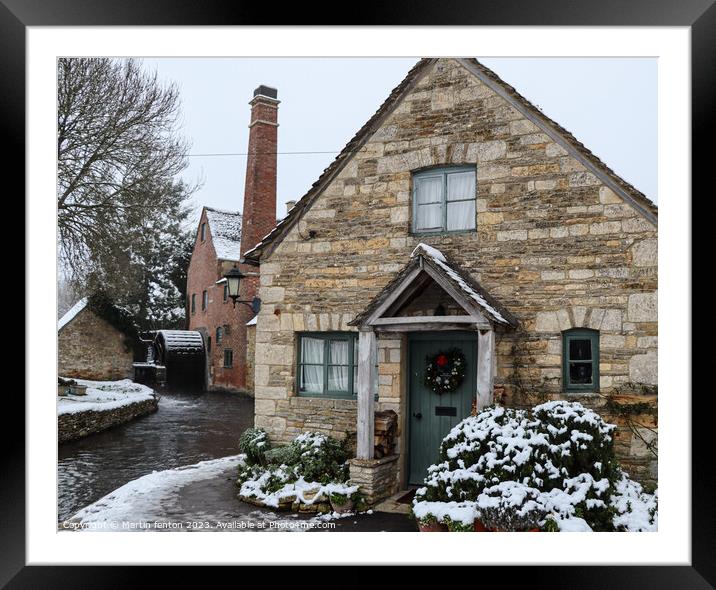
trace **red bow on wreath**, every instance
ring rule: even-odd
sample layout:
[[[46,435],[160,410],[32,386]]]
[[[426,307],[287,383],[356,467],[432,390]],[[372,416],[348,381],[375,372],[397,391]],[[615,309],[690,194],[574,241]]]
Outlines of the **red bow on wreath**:
[[[448,359],[446,355],[442,354],[441,354],[437,356],[436,361],[435,361],[438,367],[443,367],[447,365],[448,363]]]

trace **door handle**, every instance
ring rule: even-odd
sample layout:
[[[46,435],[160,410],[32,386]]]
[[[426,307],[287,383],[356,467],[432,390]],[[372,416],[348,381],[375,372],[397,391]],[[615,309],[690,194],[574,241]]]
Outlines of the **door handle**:
[[[418,419],[421,419],[422,417],[422,413],[418,412],[417,413],[413,413],[413,416]]]

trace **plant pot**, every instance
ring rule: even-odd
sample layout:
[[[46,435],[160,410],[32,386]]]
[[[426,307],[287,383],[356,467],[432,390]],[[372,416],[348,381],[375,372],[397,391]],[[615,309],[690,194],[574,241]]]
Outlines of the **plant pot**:
[[[58,396],[66,396],[70,393],[71,386],[67,385],[58,385]]]
[[[474,532],[494,532],[489,529],[485,527],[483,523],[479,520],[475,519],[473,524],[474,530]]]
[[[418,528],[420,532],[448,532],[447,525],[436,521],[425,523],[418,521]]]

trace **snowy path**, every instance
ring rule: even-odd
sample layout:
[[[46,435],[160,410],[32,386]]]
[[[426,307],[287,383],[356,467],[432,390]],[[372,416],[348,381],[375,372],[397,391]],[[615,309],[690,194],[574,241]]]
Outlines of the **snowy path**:
[[[414,530],[414,524],[403,515],[374,514],[348,515],[338,519],[332,517],[282,512],[260,509],[236,499],[237,489],[234,483],[240,457],[235,455],[212,460],[203,461],[193,465],[151,473],[128,483],[81,510],[61,525],[60,529],[120,532],[125,531],[246,531],[301,532],[309,530]]]

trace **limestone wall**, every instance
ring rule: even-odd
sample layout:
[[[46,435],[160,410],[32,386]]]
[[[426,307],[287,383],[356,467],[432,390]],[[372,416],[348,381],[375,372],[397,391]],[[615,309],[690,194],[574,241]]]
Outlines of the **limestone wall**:
[[[89,435],[130,421],[135,418],[154,412],[158,409],[158,402],[155,398],[133,403],[109,410],[97,411],[88,411],[60,414],[58,418],[58,443],[79,439]]]
[[[134,353],[124,334],[96,314],[89,308],[85,308],[58,332],[58,372],[59,376],[95,380],[118,380],[133,377],[133,367]]]

